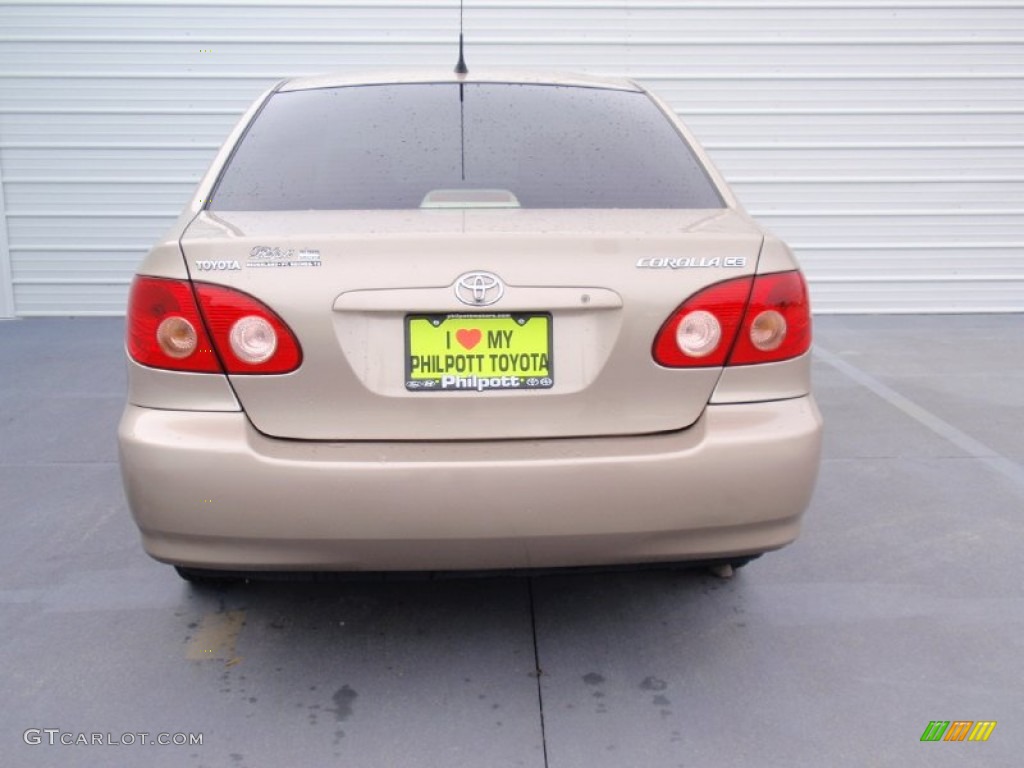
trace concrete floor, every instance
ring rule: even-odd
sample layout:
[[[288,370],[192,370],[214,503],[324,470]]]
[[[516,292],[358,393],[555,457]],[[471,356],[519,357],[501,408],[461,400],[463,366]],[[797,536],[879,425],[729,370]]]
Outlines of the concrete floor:
[[[379,766],[579,768],[687,766],[1019,766],[1024,757],[1024,606],[1020,567],[1024,548],[1024,316],[950,316],[942,317],[822,317],[817,322],[816,390],[829,430],[821,479],[800,540],[723,581],[704,573],[652,571],[425,582],[269,583],[197,592],[142,553],[121,492],[114,436],[124,393],[120,319],[39,319],[0,323],[0,676],[0,749],[11,766]],[[73,734],[201,733],[202,746],[70,746],[24,743],[27,728]],[[993,720],[999,722],[987,743],[921,743],[930,720]]]

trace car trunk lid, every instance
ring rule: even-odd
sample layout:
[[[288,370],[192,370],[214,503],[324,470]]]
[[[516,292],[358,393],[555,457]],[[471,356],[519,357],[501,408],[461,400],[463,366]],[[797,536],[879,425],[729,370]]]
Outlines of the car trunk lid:
[[[762,236],[745,215],[729,209],[682,211],[440,209],[393,211],[200,213],[180,241],[192,280],[221,284],[250,294],[271,307],[295,331],[304,352],[301,368],[286,375],[231,375],[231,385],[254,426],[266,435],[305,440],[469,440],[637,434],[683,429],[698,420],[718,381],[720,368],[666,369],[653,361],[650,347],[661,325],[686,298],[710,283],[754,273]],[[450,388],[440,389],[443,374],[458,379]]]

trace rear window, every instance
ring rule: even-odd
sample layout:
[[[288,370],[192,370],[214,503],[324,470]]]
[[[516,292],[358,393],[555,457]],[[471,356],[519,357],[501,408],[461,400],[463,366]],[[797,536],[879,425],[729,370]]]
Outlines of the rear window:
[[[222,175],[208,207],[213,210],[292,210],[411,209],[423,206],[516,205],[526,208],[720,208],[724,203],[689,146],[654,102],[643,93],[589,88],[534,85],[441,83],[346,87],[273,94],[245,134]]]

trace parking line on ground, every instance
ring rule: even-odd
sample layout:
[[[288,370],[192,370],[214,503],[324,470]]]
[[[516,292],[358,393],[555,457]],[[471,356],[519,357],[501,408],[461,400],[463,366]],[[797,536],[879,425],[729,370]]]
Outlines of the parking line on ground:
[[[813,350],[816,357],[883,399],[896,408],[992,469],[1010,480],[1018,493],[1024,495],[1024,467],[962,431],[945,420],[924,408],[867,373],[845,361],[835,354],[815,345]]]

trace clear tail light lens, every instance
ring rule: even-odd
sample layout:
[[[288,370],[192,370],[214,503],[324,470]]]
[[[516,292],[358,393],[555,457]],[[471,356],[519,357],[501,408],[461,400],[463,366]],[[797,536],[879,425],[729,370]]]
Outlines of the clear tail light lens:
[[[193,324],[183,317],[177,315],[173,315],[161,321],[156,330],[157,342],[163,352],[174,359],[185,359],[194,353],[198,346],[198,335]]]
[[[766,310],[758,314],[751,323],[750,330],[750,340],[756,348],[765,352],[775,350],[781,345],[785,338],[787,330],[787,324],[785,318],[778,312],[774,310]]]
[[[248,315],[238,320],[232,325],[229,335],[231,350],[237,358],[251,364],[258,364],[270,359],[273,355],[277,347],[277,335],[273,327],[268,321],[261,317],[253,315]]]
[[[268,307],[253,297],[236,290],[206,283],[190,285],[188,281],[138,276],[133,283],[130,296],[127,323],[127,340],[129,355],[138,362],[151,367],[184,371],[240,374],[281,374],[297,369],[302,361],[301,349],[294,334],[281,318]]]
[[[655,362],[667,367],[716,367],[726,365],[746,365],[781,361],[801,355],[809,349],[811,341],[811,318],[806,283],[798,271],[737,278],[712,285],[692,296],[671,315],[657,335],[653,349]],[[720,330],[716,345],[712,343],[713,320]]]
[[[685,355],[695,358],[705,357],[713,353],[718,347],[721,340],[722,332],[721,324],[713,314],[704,310],[696,310],[683,316],[676,331],[676,343],[678,347]]]

